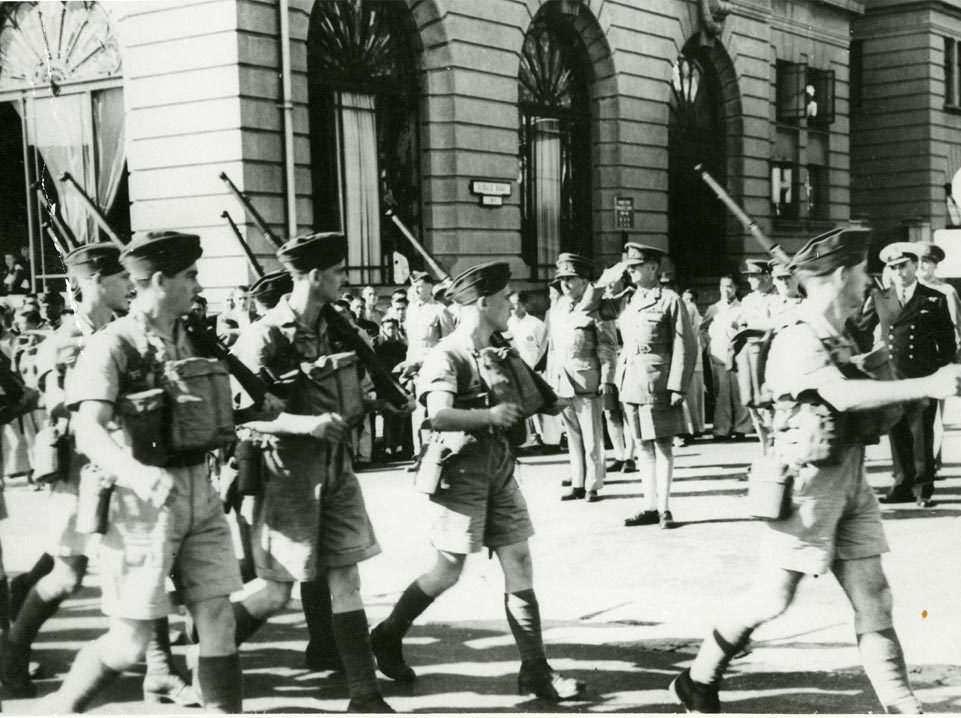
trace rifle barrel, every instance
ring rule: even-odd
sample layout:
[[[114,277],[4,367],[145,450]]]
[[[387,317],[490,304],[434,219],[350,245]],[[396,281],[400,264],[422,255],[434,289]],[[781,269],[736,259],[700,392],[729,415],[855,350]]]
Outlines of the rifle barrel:
[[[241,231],[232,218],[228,211],[224,210],[221,215],[228,223],[232,230],[253,271],[261,278],[265,275],[265,272],[242,235]]]
[[[387,209],[385,213],[394,223],[409,242],[421,255],[440,280],[449,280],[451,276],[427,251],[413,235],[392,209]]]
[[[283,242],[268,226],[265,220],[256,209],[248,197],[240,191],[225,172],[220,172],[219,177],[226,185],[230,191],[242,204],[250,215],[258,229],[268,241],[279,248]]]
[[[32,186],[36,194],[41,205],[47,212],[50,222],[68,250],[76,248],[79,244],[69,227],[68,227],[60,214],[59,209],[56,203],[51,204],[44,193],[40,182],[34,182]]]
[[[108,222],[101,209],[89,196],[68,171],[59,175],[62,182],[71,184],[76,191],[94,220],[101,230],[107,235],[110,240],[121,249],[125,248],[125,243],[113,229]]]

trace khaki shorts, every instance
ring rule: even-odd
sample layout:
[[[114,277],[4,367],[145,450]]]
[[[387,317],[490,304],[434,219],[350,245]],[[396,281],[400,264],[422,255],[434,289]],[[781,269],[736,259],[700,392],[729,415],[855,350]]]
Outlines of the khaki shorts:
[[[349,455],[342,446],[333,447],[332,454],[328,446],[313,440],[285,440],[265,452],[265,483],[263,493],[255,501],[252,544],[256,571],[259,578],[283,582],[300,582],[317,579],[319,569],[326,567],[346,567],[381,553],[367,512],[359,483],[352,471]]]
[[[100,544],[99,560],[102,577],[103,610],[106,615],[136,620],[150,620],[167,616],[172,610],[165,584],[166,577],[171,576],[186,605],[228,595],[242,587],[238,564],[220,499],[210,482],[206,464],[166,469],[174,479],[172,496],[161,510],[140,500],[132,490],[117,486],[112,495],[109,527]]]
[[[686,432],[683,405],[673,406],[667,401],[659,401],[655,403],[641,405],[629,403],[624,404],[624,420],[628,427],[632,437],[636,441],[648,441],[657,439],[673,437]]]
[[[780,568],[816,575],[827,573],[835,560],[851,560],[879,556],[889,550],[884,534],[878,501],[866,478],[864,467],[864,451],[861,446],[843,450],[840,461],[835,465],[822,467],[804,466],[794,484],[791,515],[787,519],[767,522],[769,528],[762,542],[762,560]]]
[[[505,440],[479,442],[467,455],[456,457],[444,466],[442,480],[449,488],[439,488],[430,498],[435,507],[431,541],[438,550],[464,555],[479,551],[484,546],[493,549],[518,543],[531,537],[534,532],[524,498],[514,477],[514,459]]]
[[[51,486],[48,501],[48,524],[46,550],[50,555],[60,557],[71,557],[87,555],[88,546],[91,540],[91,535],[78,533],[76,529],[79,486],[79,471],[74,470],[74,465],[79,466],[81,460],[76,456],[72,456],[70,475],[65,479],[54,482]]]

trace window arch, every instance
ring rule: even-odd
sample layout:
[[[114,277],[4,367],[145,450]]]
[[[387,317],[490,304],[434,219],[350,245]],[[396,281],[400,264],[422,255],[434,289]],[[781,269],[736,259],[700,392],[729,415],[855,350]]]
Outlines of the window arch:
[[[349,243],[348,266],[350,282],[378,284],[392,282],[391,259],[394,250],[412,253],[392,223],[384,221],[384,210],[392,207],[416,235],[421,232],[418,148],[418,92],[415,59],[418,50],[416,28],[405,3],[361,0],[317,0],[311,14],[308,36],[309,93],[315,228],[345,231]]]
[[[21,247],[29,246],[31,287],[39,280],[43,286],[64,272],[58,252],[50,236],[55,224],[30,187],[37,182],[47,202],[57,207],[62,220],[79,243],[98,240],[98,231],[71,189],[64,189],[59,178],[68,171],[102,207],[118,231],[129,233],[129,207],[124,146],[124,110],[119,43],[107,11],[97,2],[8,2],[0,15],[0,136],[0,161],[13,169],[0,180],[0,192],[13,199],[0,225],[0,242],[4,251],[17,253]]]
[[[519,73],[520,149],[523,254],[535,278],[547,276],[560,252],[569,251],[592,255],[591,140],[591,109],[589,93],[589,60],[580,38],[565,15],[548,8],[535,19],[527,33],[522,48]]]

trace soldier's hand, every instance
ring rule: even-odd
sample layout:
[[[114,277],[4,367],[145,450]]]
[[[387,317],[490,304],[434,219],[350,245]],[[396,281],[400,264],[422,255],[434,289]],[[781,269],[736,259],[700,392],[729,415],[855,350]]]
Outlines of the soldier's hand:
[[[513,426],[523,418],[523,414],[518,404],[508,403],[497,405],[489,410],[490,422],[491,426],[496,428],[507,429]]]
[[[671,406],[679,406],[683,404],[684,400],[684,395],[680,393],[672,391],[670,397],[670,402]]]
[[[939,369],[928,378],[930,382],[930,387],[927,392],[931,398],[938,399],[945,399],[957,396],[961,396],[961,365],[957,364],[949,364]]]
[[[308,433],[314,438],[334,443],[341,441],[349,429],[347,425],[339,414],[333,413],[327,413],[315,417]]]
[[[141,500],[151,504],[158,509],[164,506],[170,497],[173,486],[173,479],[171,475],[158,467],[144,466],[129,482],[130,486]]]
[[[555,402],[548,407],[543,408],[540,413],[551,415],[556,415],[560,413],[565,409],[569,407],[573,404],[573,398],[569,397],[557,397]]]
[[[261,408],[261,412],[272,419],[280,415],[285,409],[285,402],[277,396],[268,393],[265,397]]]

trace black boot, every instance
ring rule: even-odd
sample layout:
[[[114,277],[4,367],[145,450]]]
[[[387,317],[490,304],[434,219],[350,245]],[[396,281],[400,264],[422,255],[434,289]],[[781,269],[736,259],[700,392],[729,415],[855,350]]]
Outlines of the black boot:
[[[584,693],[586,686],[584,682],[571,678],[563,676],[552,669],[544,659],[532,662],[523,661],[518,676],[518,695],[525,695],[533,694],[540,698],[557,702],[576,698]]]

